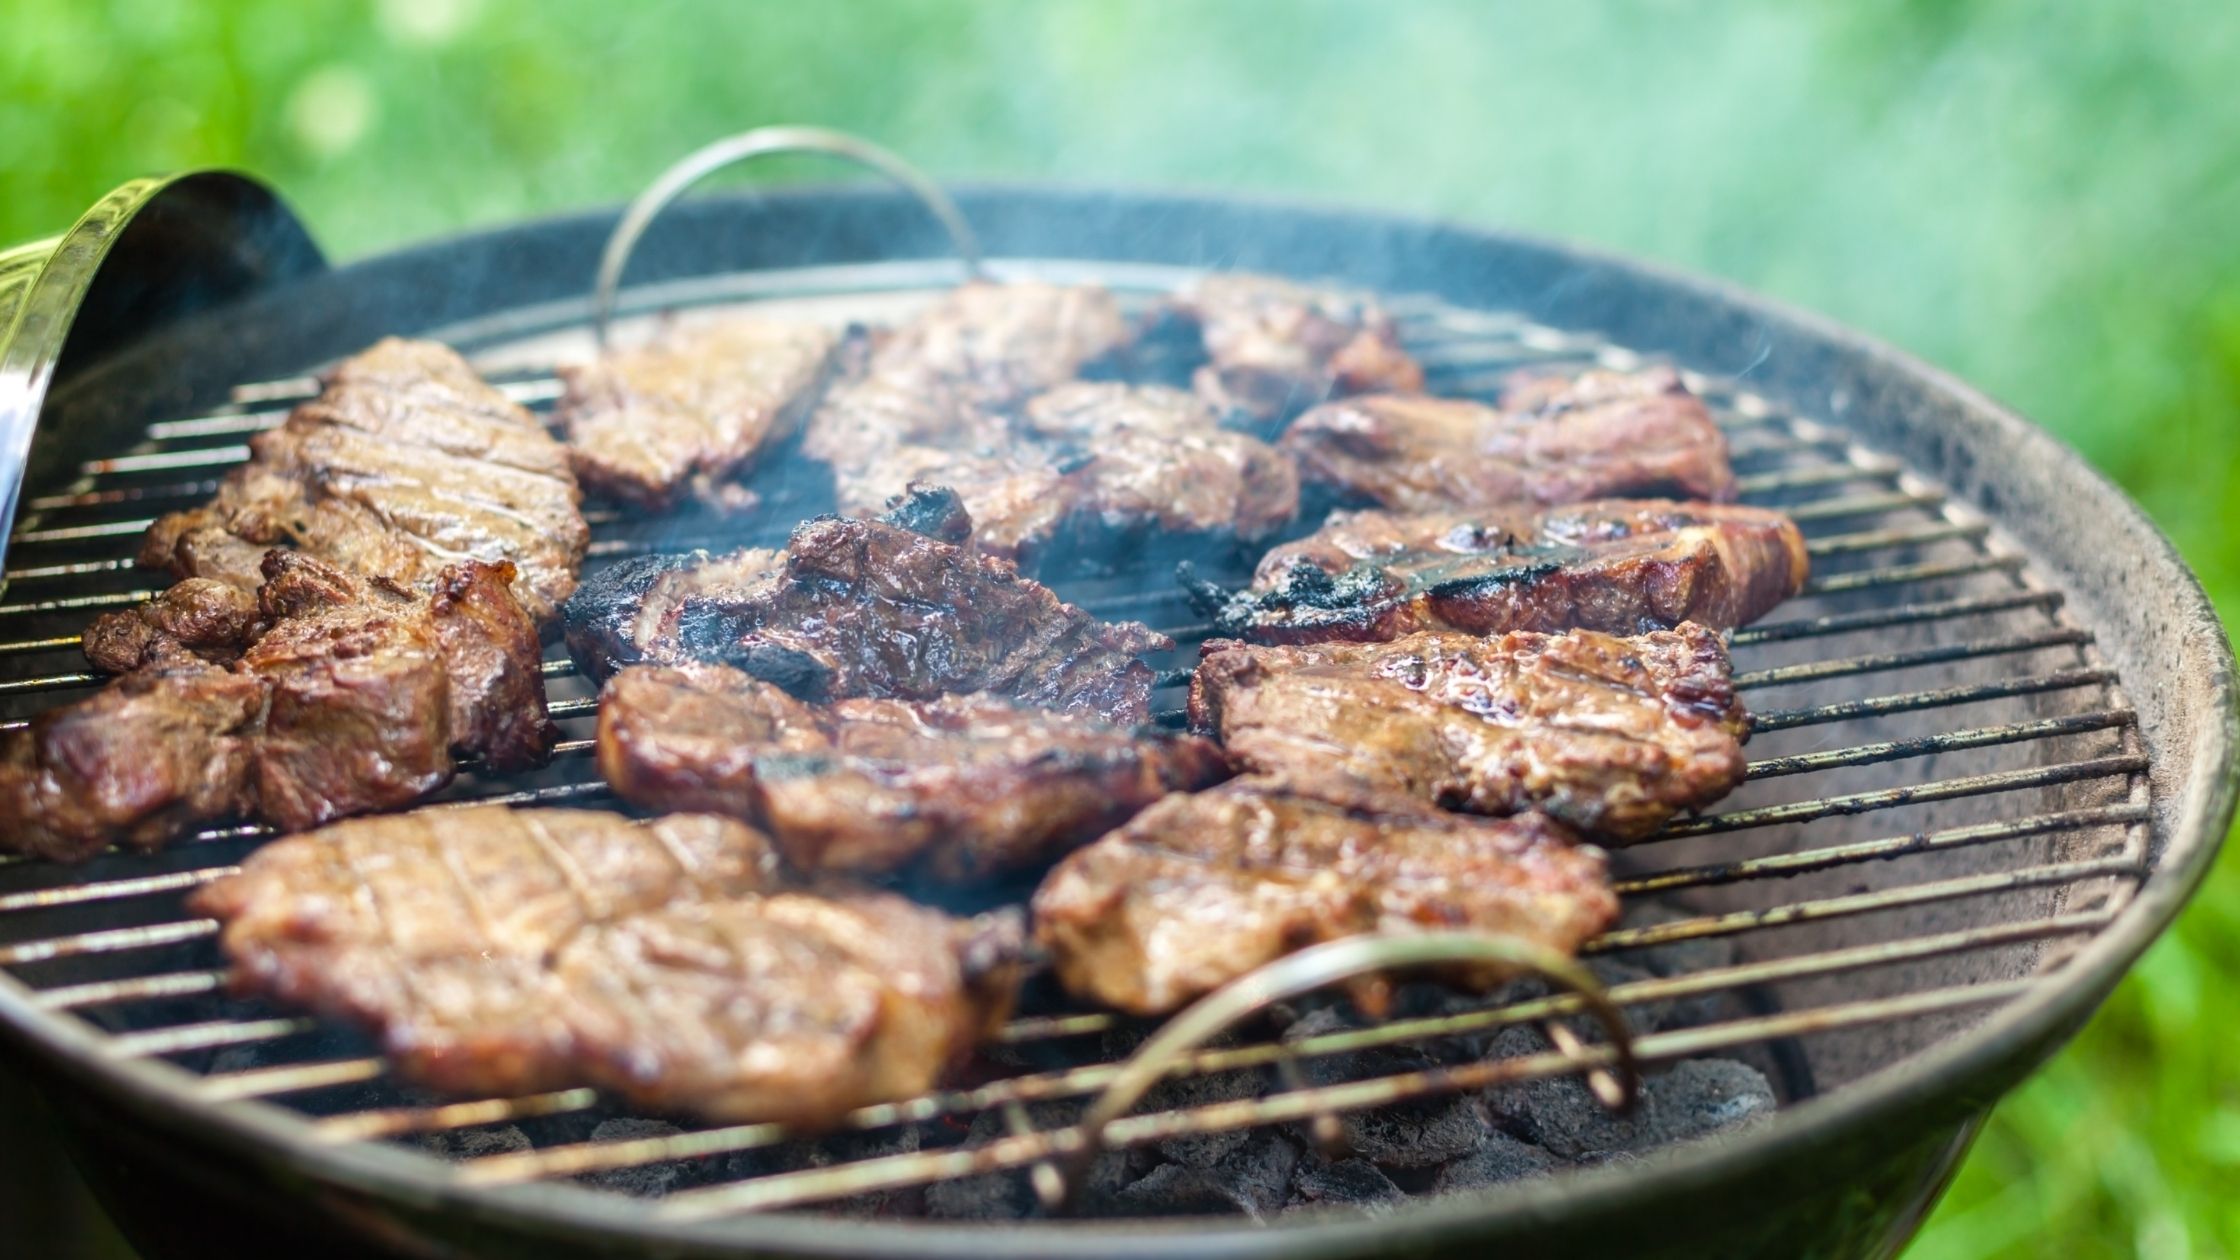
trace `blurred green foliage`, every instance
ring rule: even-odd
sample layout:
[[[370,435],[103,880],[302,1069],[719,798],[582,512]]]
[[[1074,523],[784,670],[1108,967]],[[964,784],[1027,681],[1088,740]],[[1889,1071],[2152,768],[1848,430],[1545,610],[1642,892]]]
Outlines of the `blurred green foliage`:
[[[353,254],[464,227],[625,198],[670,159],[716,135],[771,121],[813,121],[865,132],[950,177],[999,176],[1244,188],[1331,197],[1573,237],[1715,273],[1854,323],[1954,370],[2048,424],[2129,489],[2177,539],[2228,615],[2240,610],[2240,534],[2225,525],[2240,497],[2240,7],[2227,0],[2071,4],[1967,3],[1512,5],[1315,0],[606,3],[601,0],[234,0],[10,0],[0,52],[0,242],[51,232],[123,177],[217,163],[262,172],[293,198],[333,253]],[[2223,1255],[2240,1246],[2240,1071],[2224,1058],[2240,946],[2240,869],[2226,861],[2199,903],[2070,1049],[2001,1108],[1914,1256]]]

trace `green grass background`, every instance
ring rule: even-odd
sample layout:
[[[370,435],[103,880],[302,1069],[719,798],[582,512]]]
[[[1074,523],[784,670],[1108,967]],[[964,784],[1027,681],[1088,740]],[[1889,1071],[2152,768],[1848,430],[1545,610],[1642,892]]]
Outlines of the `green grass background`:
[[[344,256],[525,215],[623,199],[670,159],[715,136],[761,123],[803,120],[854,129],[901,149],[939,174],[1180,184],[1324,196],[1576,238],[1724,276],[1848,321],[1957,371],[2049,425],[2127,487],[2180,543],[2228,617],[2240,609],[2240,535],[2226,525],[2240,494],[2240,13],[2232,0],[2087,3],[1374,4],[1327,0],[615,3],[610,0],[239,0],[8,0],[0,40],[0,243],[55,231],[113,183],[140,173],[222,163],[261,172],[292,198],[333,254]],[[2240,1069],[2230,1060],[2240,966],[2240,869],[2225,861],[2205,894],[2071,1048],[2002,1106],[1912,1256],[2225,1255],[2240,1250]]]

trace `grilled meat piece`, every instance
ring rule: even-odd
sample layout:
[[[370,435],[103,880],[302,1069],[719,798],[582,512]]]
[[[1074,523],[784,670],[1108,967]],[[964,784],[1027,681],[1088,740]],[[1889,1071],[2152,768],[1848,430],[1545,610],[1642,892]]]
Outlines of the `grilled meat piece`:
[[[438,572],[430,599],[388,591],[301,551],[269,551],[252,612],[197,588],[225,616],[187,622],[198,635],[218,622],[250,624],[254,638],[229,665],[208,659],[206,646],[166,635],[164,604],[195,583],[183,582],[149,614],[104,621],[104,653],[132,648],[131,670],[87,699],[47,712],[22,729],[0,735],[0,845],[60,860],[82,858],[113,842],[152,847],[188,826],[239,815],[295,831],[347,815],[408,804],[450,780],[460,755],[509,772],[543,763],[557,734],[546,714],[537,628],[512,595],[512,566],[467,562]]]
[[[1139,1015],[1162,1014],[1296,949],[1352,935],[1457,929],[1515,936],[1568,954],[1613,921],[1618,913],[1602,854],[1541,813],[1491,821],[1446,813],[1404,798],[1297,793],[1281,783],[1241,780],[1198,794],[1169,796],[1101,840],[1065,858],[1045,880],[1032,901],[1036,930],[1067,990],[1087,999]],[[1455,981],[1482,990],[1506,978],[1500,967],[1474,966],[1450,972]],[[1368,1005],[1381,1006],[1381,985],[1371,980],[1356,987]]]
[[[650,808],[712,811],[745,819],[766,828],[794,866],[808,870],[883,872],[918,864],[939,880],[961,881],[1041,863],[1101,834],[1168,792],[1203,787],[1226,775],[1220,751],[1197,737],[1131,733],[1094,720],[1025,709],[992,695],[946,696],[926,702],[860,698],[811,707],[769,684],[723,666],[641,667],[623,669],[608,682],[601,700],[596,744],[601,772],[624,800]]]
[[[140,667],[83,700],[46,711],[0,740],[0,848],[54,861],[82,861],[113,842],[151,849],[188,825],[243,812],[252,792],[254,736],[267,693],[260,681],[204,660],[174,645],[161,644]]]
[[[159,518],[144,540],[140,562],[182,578],[207,577],[253,592],[260,583],[263,554],[277,545],[297,548],[379,585],[432,595],[443,568],[467,560],[515,565],[514,593],[533,618],[542,622],[572,592],[589,537],[565,448],[530,414],[477,377],[456,353],[436,343],[387,339],[337,366],[320,396],[296,409],[282,425],[251,439],[251,461],[229,474],[208,506]]]
[[[1106,382],[1070,382],[1033,397],[1012,419],[919,394],[914,405],[896,404],[894,394],[876,383],[836,393],[804,449],[833,465],[838,506],[848,515],[872,515],[912,483],[956,488],[976,523],[975,548],[1032,567],[1064,536],[1091,550],[1128,547],[1152,531],[1258,541],[1289,522],[1298,512],[1298,479],[1289,461],[1264,441],[1221,428],[1211,407],[1181,390]]]
[[[1197,399],[1178,390],[1104,382],[1076,382],[1031,399],[1021,415],[1024,435],[1054,446],[1076,492],[1072,513],[1101,523],[1108,529],[1225,536],[1248,542],[1262,539],[1289,523],[1299,511],[1299,481],[1290,461],[1260,439],[1221,428],[1213,411]]]
[[[854,1107],[923,1093],[1007,1011],[1015,976],[1002,960],[980,972],[973,927],[890,895],[848,888],[791,889],[763,836],[736,821],[683,814],[640,823],[606,813],[471,806],[351,822],[272,844],[192,898],[196,911],[220,918],[236,990],[306,1006],[376,1029],[402,1075],[446,1091],[505,1094],[593,1084],[643,1105],[716,1119],[828,1126]]]
[[[835,472],[836,505],[843,514],[858,517],[875,516],[917,487],[939,486],[955,491],[974,524],[970,549],[1034,569],[1074,515],[1078,494],[1050,450],[1026,442],[965,452],[924,445],[898,445]]]
[[[264,632],[265,626],[256,593],[217,579],[193,578],[182,580],[143,605],[101,615],[84,631],[83,650],[90,664],[104,673],[128,673],[157,658],[163,648],[181,648],[218,664],[234,660]]]
[[[749,550],[718,557],[653,557],[615,567],[586,585],[566,608],[569,646],[585,669],[600,678],[629,663],[726,663],[808,700],[865,696],[927,701],[950,693],[991,692],[1023,703],[1133,726],[1146,721],[1153,674],[1137,656],[1173,643],[1137,623],[1102,623],[1001,561],[885,521],[823,517],[799,525],[782,551]],[[896,507],[893,519],[927,522],[952,534],[959,517],[950,494],[924,489]]]
[[[1228,273],[1205,276],[1154,315],[1153,339],[1164,334],[1159,324],[1172,320],[1196,329],[1207,361],[1192,377],[1196,390],[1218,408],[1260,425],[1280,420],[1334,397],[1376,392],[1418,393],[1424,385],[1421,367],[1400,347],[1392,320],[1369,298],[1306,287],[1269,275]]]
[[[1655,500],[1604,500],[1546,509],[1525,506],[1409,514],[1368,511],[1335,514],[1319,532],[1266,553],[1248,590],[1232,595],[1201,587],[1204,603],[1223,633],[1269,643],[1388,639],[1422,630],[1457,630],[1480,634],[1520,630],[1588,629],[1624,634],[1694,622],[1725,630],[1754,620],[1802,587],[1809,565],[1802,534],[1777,510]]]
[[[1724,438],[1703,405],[1668,368],[1627,374],[1591,371],[1565,387],[1535,383],[1512,394],[1528,406],[1504,410],[1467,400],[1391,395],[1363,397],[1321,406],[1295,422],[1278,444],[1298,461],[1302,478],[1352,500],[1404,512],[1428,512],[1529,503],[1561,504],[1610,495],[1664,494],[1721,501],[1733,498],[1735,487]]]
[[[1625,639],[1585,630],[1553,635],[1517,631],[1496,638],[1428,631],[1385,643],[1257,647],[1226,641],[1209,642],[1192,683],[1190,711],[1196,729],[1217,735],[1240,770],[1291,776],[1305,782],[1337,779],[1477,813],[1506,814],[1537,809],[1591,833],[1629,840],[1647,836],[1679,811],[1705,806],[1733,789],[1743,778],[1748,720],[1733,687],[1728,657],[1716,634],[1692,622]]]
[[[254,746],[256,812],[283,830],[300,830],[344,816],[408,804],[449,781],[454,771],[449,735],[449,686],[425,602],[395,596],[377,602],[345,587],[332,602],[304,600],[242,657],[241,670],[267,688],[266,713]]]
[[[569,437],[574,472],[586,488],[653,509],[670,507],[689,483],[701,498],[722,502],[728,478],[751,470],[767,449],[790,438],[809,409],[838,339],[830,330],[799,322],[735,317],[668,334],[649,346],[607,354],[592,363],[559,368],[565,391],[556,411]]]
[[[914,388],[932,385],[952,390],[958,404],[970,409],[1001,411],[1016,407],[1030,396],[1077,377],[1084,368],[1115,353],[1127,340],[1129,329],[1110,293],[1098,285],[1065,286],[1033,281],[998,283],[975,281],[960,285],[873,346],[864,376]]]

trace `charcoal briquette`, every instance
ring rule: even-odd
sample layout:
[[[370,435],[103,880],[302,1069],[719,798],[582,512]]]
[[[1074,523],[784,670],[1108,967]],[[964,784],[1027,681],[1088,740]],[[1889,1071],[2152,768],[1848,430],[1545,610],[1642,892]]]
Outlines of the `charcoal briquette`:
[[[1562,1162],[1544,1148],[1501,1133],[1488,1133],[1474,1150],[1449,1163],[1439,1171],[1433,1185],[1435,1192],[1477,1188],[1546,1174],[1563,1166]]]

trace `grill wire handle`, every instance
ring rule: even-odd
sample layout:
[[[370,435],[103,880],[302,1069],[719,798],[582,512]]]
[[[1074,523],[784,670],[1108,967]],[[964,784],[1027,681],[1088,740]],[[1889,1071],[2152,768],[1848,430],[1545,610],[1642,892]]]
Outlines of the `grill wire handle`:
[[[607,347],[614,302],[629,258],[652,221],[684,192],[723,168],[761,157],[788,154],[813,153],[839,157],[883,174],[919,199],[943,226],[971,279],[984,276],[983,256],[977,237],[955,203],[930,177],[889,150],[854,135],[826,128],[788,125],[762,127],[709,143],[669,167],[628,206],[605,245],[594,283],[594,334],[601,350]]]
[[[1269,963],[1212,992],[1172,1018],[1138,1048],[1080,1119],[1081,1146],[1053,1170],[1058,1181],[1045,1192],[1041,1177],[1036,1188],[1055,1211],[1071,1206],[1102,1149],[1107,1126],[1129,1112],[1184,1056],[1212,1038],[1284,999],[1369,973],[1451,963],[1493,963],[1511,966],[1572,990],[1603,1029],[1615,1056],[1620,1096],[1602,1100],[1619,1111],[1630,1109],[1639,1094],[1640,1072],[1629,1024],[1592,973],[1572,958],[1521,938],[1474,933],[1449,932],[1357,936],[1319,944]],[[1562,1051],[1576,1058],[1575,1045]]]

